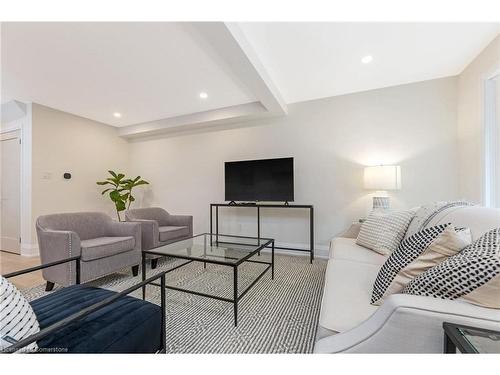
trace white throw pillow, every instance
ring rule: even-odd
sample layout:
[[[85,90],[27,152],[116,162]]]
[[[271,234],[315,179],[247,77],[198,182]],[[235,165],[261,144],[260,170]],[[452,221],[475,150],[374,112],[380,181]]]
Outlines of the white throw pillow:
[[[410,211],[373,211],[369,216],[362,224],[361,228],[356,241],[358,245],[368,248],[378,253],[385,255],[391,254],[399,245],[404,236],[409,224],[413,217],[414,212]]]
[[[6,279],[0,276],[0,351],[7,350],[9,346],[40,331],[39,324],[35,314],[31,306],[17,288]],[[38,347],[35,342],[19,350],[23,352],[28,352],[37,351]]]
[[[418,208],[413,219],[412,220],[405,235],[406,239],[418,232],[433,225],[432,222],[436,223],[435,218],[440,217],[445,219],[447,214],[451,211],[461,207],[464,207],[473,205],[472,203],[465,201],[442,201],[438,202],[435,202],[424,205]]]

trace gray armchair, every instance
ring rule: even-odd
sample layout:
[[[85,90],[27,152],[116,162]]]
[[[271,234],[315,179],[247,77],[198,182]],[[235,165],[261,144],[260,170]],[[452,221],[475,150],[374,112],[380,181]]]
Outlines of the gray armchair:
[[[83,213],[69,213],[40,216],[36,222],[36,227],[40,252],[41,264],[81,255],[81,282],[89,281],[120,270],[126,267],[132,267],[132,273],[136,277],[141,259],[141,224],[114,221],[104,213],[94,212],[87,212]],[[51,267],[43,270],[43,276],[47,283],[46,290],[51,291],[55,283],[65,286],[74,284],[76,280],[76,272],[74,262]]]
[[[142,229],[142,250],[148,250],[154,248],[184,239],[189,238],[193,236],[193,217],[185,215],[172,215],[162,208],[156,207],[149,208],[131,209],[125,213],[126,220],[130,222],[137,222],[141,223]],[[151,264],[152,268],[156,268],[157,262],[159,256],[147,255],[151,260]]]

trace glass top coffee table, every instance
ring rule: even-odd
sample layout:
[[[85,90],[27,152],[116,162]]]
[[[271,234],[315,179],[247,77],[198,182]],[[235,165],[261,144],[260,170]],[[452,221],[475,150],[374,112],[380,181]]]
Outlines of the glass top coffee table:
[[[142,280],[146,280],[146,258],[148,254],[183,259],[187,261],[167,271],[171,272],[193,262],[203,263],[204,267],[208,264],[216,264],[233,268],[233,298],[228,298],[182,288],[175,286],[152,283],[154,285],[162,287],[162,294],[166,288],[232,303],[234,307],[234,322],[236,327],[238,322],[238,302],[260,279],[267,271],[271,268],[271,279],[274,279],[274,239],[203,233],[195,236],[142,252]],[[267,265],[264,270],[257,275],[244,291],[238,294],[238,267],[245,262],[256,263]],[[271,262],[257,260],[252,258],[266,248],[271,248]],[[146,296],[146,286],[142,290],[144,300]]]

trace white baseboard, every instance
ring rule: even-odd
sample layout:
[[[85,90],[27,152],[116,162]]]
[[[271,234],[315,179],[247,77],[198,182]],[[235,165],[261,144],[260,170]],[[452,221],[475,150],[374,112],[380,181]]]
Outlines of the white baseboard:
[[[39,256],[39,249],[37,244],[31,244],[21,243],[21,255],[24,256],[32,257]]]

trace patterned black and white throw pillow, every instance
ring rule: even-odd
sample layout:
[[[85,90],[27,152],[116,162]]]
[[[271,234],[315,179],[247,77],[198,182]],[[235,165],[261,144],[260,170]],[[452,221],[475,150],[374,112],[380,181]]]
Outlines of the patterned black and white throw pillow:
[[[8,347],[15,343],[32,335],[40,331],[38,321],[34,312],[31,306],[21,293],[17,289],[17,288],[3,277],[0,277],[0,351],[8,351]],[[20,350],[22,351],[29,352],[35,351],[39,348],[35,342]]]
[[[450,224],[444,224],[421,230],[408,238],[404,239],[395,251],[388,258],[381,268],[374,283],[371,301],[372,304],[380,304],[385,296],[388,289],[400,270],[404,268],[418,257]]]
[[[478,305],[500,309],[500,228],[489,231],[462,251],[413,279],[403,290],[403,293],[427,296],[437,298],[454,300],[459,298]]]
[[[370,249],[383,255],[389,255],[397,248],[404,236],[409,224],[413,217],[414,211],[373,211],[369,216],[362,224],[356,242],[359,245]]]

